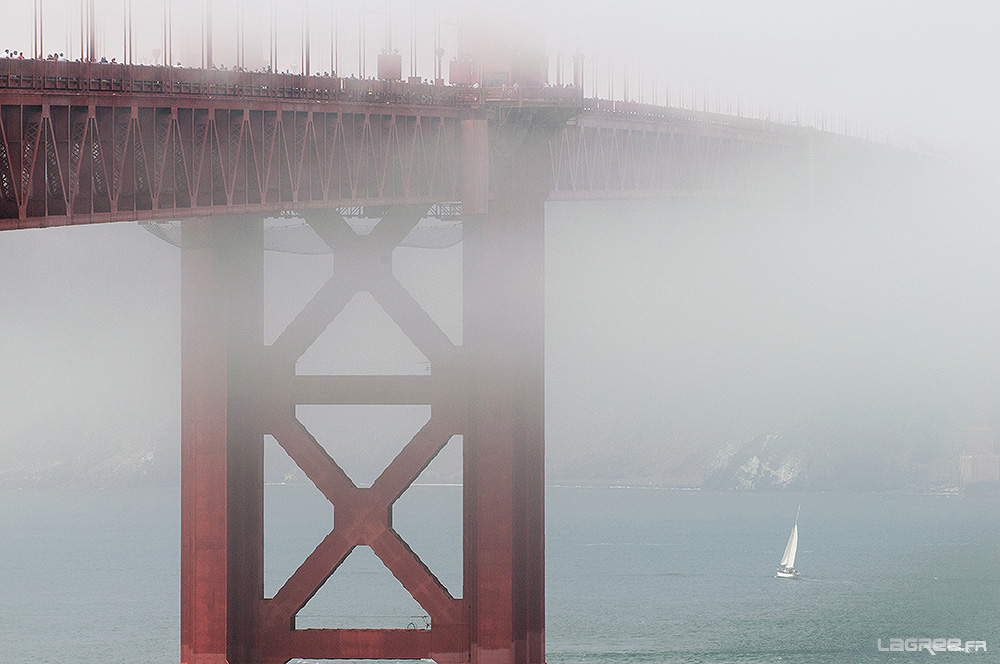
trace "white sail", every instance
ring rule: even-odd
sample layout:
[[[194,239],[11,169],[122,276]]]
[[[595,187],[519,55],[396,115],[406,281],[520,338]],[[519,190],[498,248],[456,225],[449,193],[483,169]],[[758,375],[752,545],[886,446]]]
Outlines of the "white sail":
[[[790,535],[780,562],[780,566],[786,569],[794,568],[794,564],[796,556],[798,543],[798,536],[797,525],[800,509],[800,505],[797,509],[796,517],[793,529]]]
[[[797,551],[798,539],[797,522],[794,526],[789,538],[787,544],[780,562],[780,566],[787,568],[793,568]]]

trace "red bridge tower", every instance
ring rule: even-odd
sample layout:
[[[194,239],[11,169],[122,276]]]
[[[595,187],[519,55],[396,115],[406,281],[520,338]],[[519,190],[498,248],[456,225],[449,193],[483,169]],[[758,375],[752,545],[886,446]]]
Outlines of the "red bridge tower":
[[[431,658],[439,662],[540,663],[544,662],[543,209],[550,187],[549,140],[565,109],[470,110],[461,120],[463,231],[464,342],[456,347],[392,275],[392,252],[425,213],[427,205],[392,205],[370,235],[358,236],[335,210],[310,210],[306,220],[334,253],[337,272],[272,345],[262,344],[262,221],[249,215],[217,216],[183,222],[182,661],[186,664],[276,664],[294,658]],[[453,598],[392,528],[392,505],[454,434],[463,439],[464,598]],[[263,594],[263,435],[271,434],[336,508],[335,527],[271,599]],[[368,291],[431,362],[430,376],[297,376],[295,362],[357,292]],[[432,417],[370,487],[359,488],[294,417],[297,404],[429,404]],[[368,545],[431,617],[430,629],[295,629],[295,616],[356,545]]]

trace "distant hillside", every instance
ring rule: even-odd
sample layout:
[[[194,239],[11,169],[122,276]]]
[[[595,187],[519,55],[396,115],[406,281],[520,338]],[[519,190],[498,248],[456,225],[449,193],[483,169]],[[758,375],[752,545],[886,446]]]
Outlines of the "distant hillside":
[[[958,487],[959,456],[963,453],[966,424],[941,415],[917,410],[859,407],[807,418],[744,440],[712,445],[699,441],[647,441],[637,434],[628,440],[608,441],[603,448],[563,459],[549,459],[548,476],[550,483],[675,487],[699,487],[708,490],[883,491],[933,491]]]
[[[839,413],[796,423],[737,442],[715,446],[678,441],[632,440],[606,441],[605,446],[573,455],[549,453],[546,470],[548,483],[599,486],[699,487],[708,490],[881,491],[932,491],[958,486],[958,459],[963,450],[965,425],[925,414],[890,414],[871,412]],[[68,453],[59,458],[22,458],[0,464],[0,487],[43,486],[101,487],[172,486],[180,482],[180,447],[175,434],[160,430],[141,443]],[[334,457],[359,484],[370,484],[393,454],[359,448],[341,452]],[[461,451],[457,438],[421,473],[418,482],[461,483]],[[270,439],[265,446],[265,482],[307,482],[305,475]]]
[[[958,486],[958,461],[964,442],[964,427],[956,423],[919,416],[889,415],[871,412],[851,417],[829,417],[792,424],[782,429],[758,435],[745,443],[727,446],[715,458],[703,483],[704,489],[732,489],[739,490],[784,489],[804,491],[934,491]]]
[[[20,454],[0,465],[0,488],[17,488],[30,486],[96,488],[158,486],[179,486],[180,468],[180,447],[176,437],[161,429],[151,433],[147,439],[135,444],[120,443],[110,446],[82,446],[70,452],[40,454],[36,449],[34,454]]]

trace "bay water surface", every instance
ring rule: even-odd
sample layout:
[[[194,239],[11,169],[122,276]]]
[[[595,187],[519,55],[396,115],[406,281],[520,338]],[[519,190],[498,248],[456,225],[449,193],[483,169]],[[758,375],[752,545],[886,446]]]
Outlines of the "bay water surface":
[[[986,642],[986,652],[942,652],[934,661],[1000,662],[1000,507],[997,499],[946,495],[737,493],[621,488],[551,487],[547,493],[547,660],[549,664],[596,663],[632,664],[801,662],[805,664],[924,661],[928,652],[879,652],[893,638],[947,638]],[[0,491],[0,664],[176,664],[179,659],[179,494],[177,488],[131,490],[24,489]],[[423,627],[423,612],[369,550],[358,547],[299,614],[297,627]],[[461,488],[454,486],[413,486],[393,509],[393,526],[454,595],[461,596]],[[266,488],[265,594],[270,597],[331,528],[335,512],[313,486],[276,484]],[[800,504],[799,580],[776,580],[774,572]]]

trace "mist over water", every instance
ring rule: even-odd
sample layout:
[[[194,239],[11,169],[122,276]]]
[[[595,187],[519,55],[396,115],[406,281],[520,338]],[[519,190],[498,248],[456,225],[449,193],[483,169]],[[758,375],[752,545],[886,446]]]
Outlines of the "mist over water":
[[[870,204],[760,205],[711,201],[648,203],[554,204],[547,209],[548,447],[557,455],[569,440],[636,453],[657,448],[670,450],[677,462],[693,450],[722,446],[811,421],[905,421],[911,427],[948,429],[946,437],[996,417],[1000,316],[994,302],[1000,273],[989,249],[997,246],[996,207],[966,197],[943,172],[935,182],[923,181],[900,196]],[[851,440],[832,441],[835,451],[851,448]]]
[[[551,488],[547,496],[547,662],[763,664],[778,661],[830,664],[898,661],[912,653],[879,653],[877,638],[955,638],[1000,643],[999,521],[993,503],[945,496],[751,493],[608,489]],[[0,570],[5,580],[4,602],[0,602],[0,657],[4,662],[56,664],[176,664],[179,620],[178,495],[173,489],[95,491],[26,489],[0,492],[5,509],[0,514]],[[301,613],[300,626],[422,626],[422,613],[379,561],[359,547]],[[410,488],[397,508],[398,527],[417,553],[454,593],[461,590],[460,488],[427,486]],[[266,520],[280,519],[265,546],[266,584],[270,595],[330,527],[330,507],[311,486],[273,485],[265,488]],[[775,579],[774,570],[800,503],[799,580]],[[993,661],[988,651],[976,661]]]
[[[511,29],[531,23],[531,34],[544,40],[552,82],[576,51],[586,56],[584,95],[622,98],[626,70],[633,86],[628,97],[765,118],[904,141],[950,163],[923,182],[875,200],[794,204],[682,200],[547,204],[547,417],[550,466],[605,450],[619,456],[657,457],[672,468],[695,455],[697,466],[721,448],[800,424],[852,419],[934,430],[939,444],[959,448],[962,428],[997,420],[997,350],[998,224],[995,91],[979,79],[1000,66],[1000,56],[985,28],[996,23],[996,9],[980,3],[904,7],[891,2],[847,3],[821,8],[786,2],[759,5],[720,0],[651,7],[638,3],[482,3]],[[4,234],[0,237],[1,381],[10,397],[0,402],[0,458],[15,476],[91,449],[114,450],[140,445],[163,447],[178,436],[179,276],[177,251],[130,224]],[[311,7],[316,71],[337,54],[343,75],[359,74],[358,39],[365,37],[373,58],[389,24],[406,59],[426,78],[432,65],[431,32],[438,17],[447,61],[457,53],[458,16],[475,8],[398,2],[393,14],[372,12],[362,34],[356,2]],[[459,247],[449,251],[396,250],[393,269],[454,342],[461,339]],[[271,341],[333,270],[330,257],[268,256],[265,337]],[[361,296],[351,306],[352,324],[340,320],[325,340],[325,350],[368,353],[419,370],[424,359],[395,334],[379,332],[379,311]],[[77,4],[45,1],[50,48],[79,49]],[[301,58],[302,9],[282,6],[276,34],[280,70]],[[139,62],[161,41],[162,8],[135,8]],[[215,0],[218,62],[233,65],[234,3]],[[202,8],[179,0],[172,5],[177,53],[189,49]],[[117,53],[124,18],[119,5],[99,2],[100,49]],[[31,11],[13,12],[0,34],[12,47],[30,51]],[[894,187],[898,174],[882,173],[871,189]],[[328,370],[331,359],[308,356],[313,371]],[[260,22],[269,23],[268,2],[255,3]],[[666,483],[698,483],[692,470]],[[332,53],[331,24],[340,40]]]
[[[640,464],[654,461],[660,474],[643,480],[664,485],[699,485],[711,457],[727,446],[796,427],[835,432],[821,443],[833,453],[861,454],[886,429],[927,432],[920,444],[956,469],[966,427],[997,422],[1000,313],[994,302],[1000,280],[994,249],[999,246],[996,201],[970,195],[984,184],[949,166],[900,192],[870,201],[760,203],[716,200],[553,202],[546,206],[546,312],[547,450],[551,477],[559,481],[617,482],[635,480],[599,460],[626,457]],[[179,251],[132,224],[4,233],[6,279],[0,285],[5,340],[2,347],[8,396],[0,406],[0,450],[10,480],[77,456],[159,446],[163,454],[179,436]],[[366,293],[360,294],[300,362],[299,372],[418,372],[431,370],[425,359]],[[461,244],[446,250],[396,249],[393,272],[455,342],[461,342]],[[268,253],[265,258],[265,338],[270,343],[336,269],[331,257]],[[361,414],[349,439],[371,441]],[[912,453],[912,435],[897,452]],[[674,473],[687,462],[698,469]]]
[[[994,33],[1000,9],[988,3],[851,2],[821,7],[794,2],[683,1],[654,6],[628,2],[493,4],[509,20],[531,14],[546,38],[552,81],[557,57],[586,52],[585,95],[622,98],[627,61],[634,99],[724,111],[864,135],[914,148],[934,164],[922,171],[880,173],[864,198],[837,197],[837,181],[824,182],[830,195],[786,201],[690,199],[548,203],[546,207],[546,448],[550,487],[547,508],[547,629],[549,663],[796,662],[819,664],[897,661],[876,651],[876,639],[922,637],[976,639],[1000,648],[1000,527],[993,499],[928,494],[954,488],[970,425],[1000,426],[1000,216],[996,79],[1000,61]],[[0,515],[0,662],[177,662],[179,477],[180,251],[130,222],[101,226],[0,232],[0,487]],[[268,438],[266,479],[268,498],[266,593],[273,593],[333,523],[333,510]],[[303,408],[296,412],[359,484],[368,484],[429,414],[418,408]],[[300,372],[427,372],[424,359],[363,292],[301,362]],[[462,592],[455,486],[415,486],[397,504],[394,525],[454,594]],[[369,592],[386,626],[420,625],[419,611],[371,556],[360,551],[301,617],[303,627],[342,621],[362,626],[373,617],[343,605]],[[444,250],[396,249],[393,272],[455,343],[462,343],[460,245]],[[578,485],[699,486],[711,479],[712,463],[739,447],[805,467],[802,493],[583,488]],[[265,258],[265,341],[272,341],[336,268],[331,257],[268,254]],[[77,2],[46,0],[48,48],[75,52]],[[280,5],[278,69],[301,69],[301,5]],[[772,574],[798,503],[802,503],[800,581],[779,583]],[[354,2],[340,19],[341,73],[374,72],[375,47],[359,62]],[[30,51],[30,2],[19,0],[0,28],[1,45]],[[187,67],[197,62],[196,4],[178,1],[178,57]],[[453,439],[422,482],[460,482],[460,439]],[[332,68],[326,6],[315,9],[314,72]],[[104,3],[101,49],[119,54],[120,3]],[[433,64],[426,13],[418,22],[417,74],[428,78]],[[139,61],[153,60],[159,18],[138,24]],[[445,26],[446,63],[458,48],[454,21]],[[381,41],[383,13],[371,15],[369,45]],[[234,63],[232,44],[218,44],[219,62]],[[407,50],[407,28],[397,24],[398,49]],[[217,0],[218,25],[227,26],[226,2]]]

